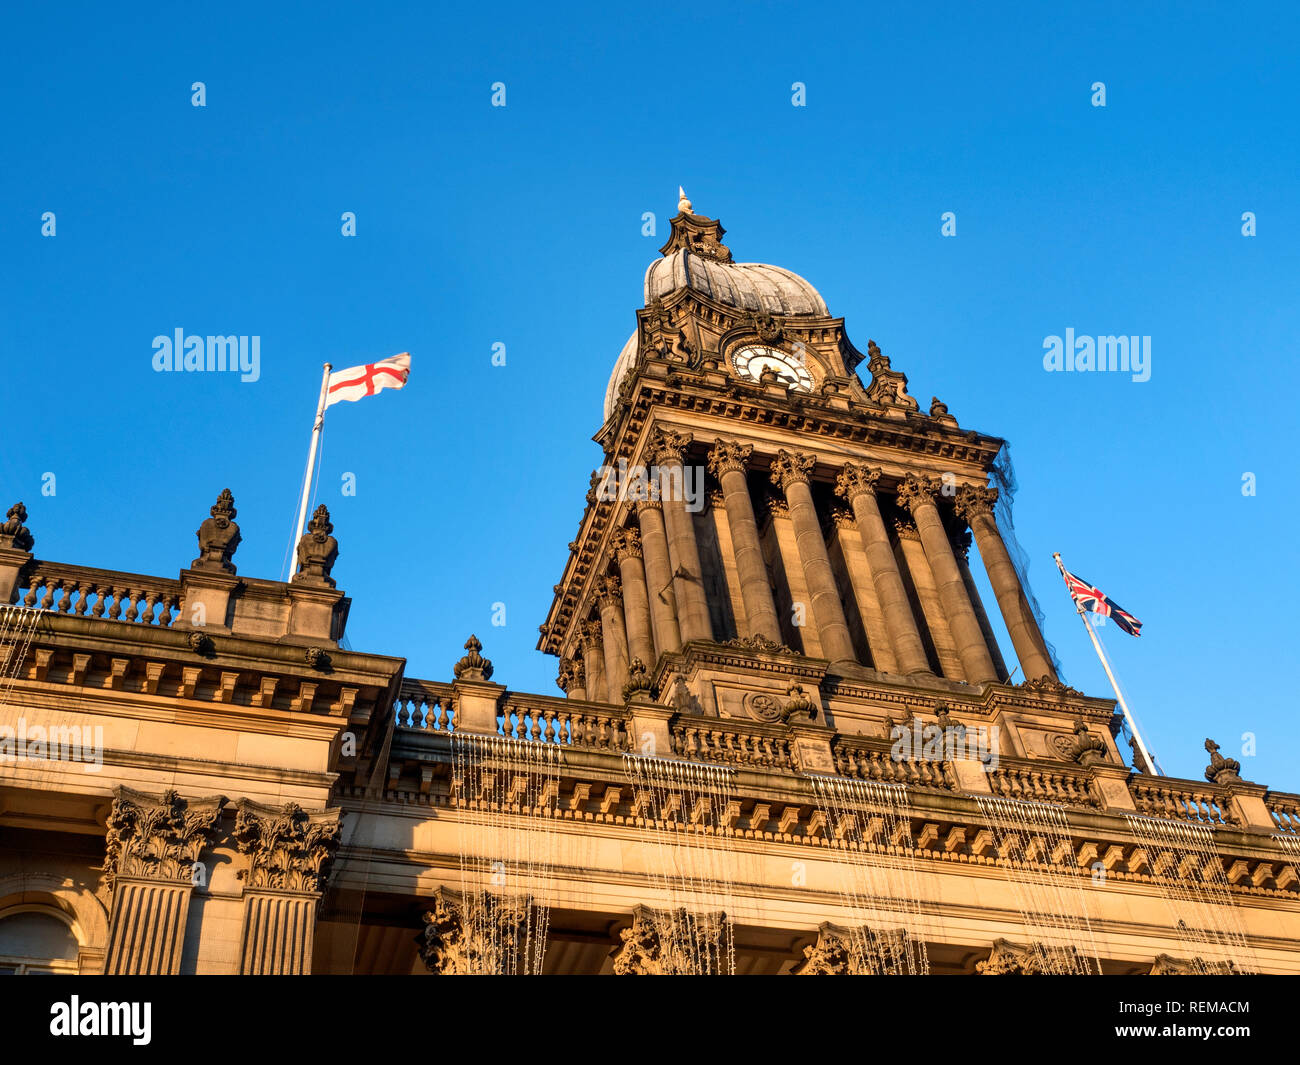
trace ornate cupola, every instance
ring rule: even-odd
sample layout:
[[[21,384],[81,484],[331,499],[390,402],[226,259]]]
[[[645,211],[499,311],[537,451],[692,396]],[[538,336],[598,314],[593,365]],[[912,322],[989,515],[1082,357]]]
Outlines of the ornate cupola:
[[[908,391],[908,378],[869,340],[866,384],[855,373],[864,359],[811,283],[783,267],[735,261],[719,221],[697,214],[683,192],[669,238],[645,273],[644,304],[613,368],[597,435],[605,459],[591,477],[585,510],[538,646],[561,659],[559,683],[571,697],[622,703],[634,660],[646,666],[651,697],[721,716],[780,716],[792,683],[822,696],[837,684],[874,683],[972,694],[1009,677],[966,560],[972,532],[1026,677],[1058,685],[1052,661],[992,515],[997,493],[987,485],[1003,440],[964,429],[936,397],[925,414]]]

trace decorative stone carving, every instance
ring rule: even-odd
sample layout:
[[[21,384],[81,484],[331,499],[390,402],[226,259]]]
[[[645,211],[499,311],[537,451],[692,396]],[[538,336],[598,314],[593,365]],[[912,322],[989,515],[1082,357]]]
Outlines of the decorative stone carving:
[[[882,475],[882,470],[870,468],[862,465],[848,464],[839,473],[836,483],[836,493],[851,503],[855,496],[865,493],[873,493],[877,482]]]
[[[579,627],[580,637],[586,647],[601,647],[603,636],[600,619],[592,617],[587,619],[580,623]]]
[[[935,494],[940,490],[941,484],[937,478],[919,476],[915,474],[908,474],[897,490],[898,504],[914,514],[917,507],[929,504],[933,506]]]
[[[662,467],[682,463],[684,454],[693,441],[693,434],[680,432],[673,430],[657,429],[651,440],[650,451],[654,462]]]
[[[991,513],[999,495],[998,489],[984,486],[963,485],[958,488],[954,502],[954,508],[957,515],[969,522],[976,516],[982,513]]]
[[[789,656],[797,656],[797,652],[758,633],[752,636],[734,638],[723,642],[722,646],[746,651]]]
[[[643,552],[639,530],[629,527],[617,531],[612,538],[612,543],[616,560],[621,562],[626,557],[643,558]]]
[[[1023,681],[1015,686],[1040,695],[1047,694],[1062,696],[1082,696],[1082,692],[1059,681],[1045,675],[1040,677]]]
[[[1153,770],[1143,753],[1141,748],[1138,744],[1136,736],[1130,736],[1129,743],[1131,754],[1131,763],[1134,770],[1139,773],[1147,775],[1153,775]]]
[[[1204,746],[1205,750],[1210,753],[1211,763],[1205,770],[1205,776],[1208,781],[1220,785],[1241,782],[1239,774],[1241,766],[1238,760],[1223,757],[1219,752],[1219,745],[1207,737]]]
[[[320,647],[310,647],[304,650],[304,662],[311,668],[320,671],[324,671],[328,669],[331,663],[330,655]]]
[[[684,210],[671,220],[671,234],[667,242],[660,250],[662,255],[666,256],[679,249],[685,249],[691,254],[722,263],[732,262],[732,252],[721,242],[726,232],[717,220],[709,219]]]
[[[237,514],[232,493],[228,488],[223,490],[210,510],[210,517],[203,521],[196,533],[199,545],[199,556],[190,564],[193,569],[225,572],[233,575],[237,571],[231,559],[241,541],[239,526],[234,521]]]
[[[621,580],[616,574],[609,574],[597,580],[596,585],[595,598],[601,607],[616,604],[621,604],[622,598]]]
[[[867,391],[867,398],[873,402],[889,408],[894,408],[904,411],[917,411],[919,407],[915,399],[906,393],[907,377],[900,372],[892,370],[889,357],[883,355],[873,340],[868,340],[868,369],[872,376],[872,382]]]
[[[1078,973],[1085,972],[1087,967],[1074,946],[1050,948],[1037,943],[1026,946],[1013,943],[1000,937],[994,943],[990,956],[987,960],[977,963],[976,970],[979,975],[1062,975],[1062,970]]]
[[[1064,745],[1063,750],[1067,758],[1085,767],[1092,766],[1104,760],[1106,749],[1104,741],[1090,732],[1082,717],[1076,717],[1073,730],[1075,738]]]
[[[467,654],[461,657],[453,666],[453,676],[458,680],[490,680],[493,673],[493,666],[491,660],[481,656],[482,644],[472,633],[464,645]]]
[[[907,521],[895,520],[895,530],[897,535],[900,540],[920,541],[920,535],[914,523]]]
[[[742,704],[748,714],[753,718],[760,721],[775,722],[781,719],[782,709],[780,701],[770,693],[764,692],[747,693],[742,700]]]
[[[816,719],[816,705],[808,697],[803,687],[796,682],[792,682],[787,689],[788,700],[783,707],[781,714],[782,720],[788,723],[801,719]]]
[[[292,582],[324,586],[332,588],[337,587],[330,574],[339,552],[337,540],[332,536],[333,529],[328,510],[322,503],[316,509],[308,525],[308,529],[299,542],[297,549],[298,570],[292,578]]]
[[[341,828],[338,810],[328,810],[312,813],[305,811],[296,803],[289,803],[279,810],[253,803],[245,799],[238,802],[235,826],[232,835],[240,852],[248,856],[250,868],[238,874],[248,887],[309,893],[323,892],[333,859],[339,845]]]
[[[964,736],[966,730],[964,725],[951,716],[950,708],[946,702],[939,702],[936,707],[936,723],[946,737],[950,732],[959,737]]]
[[[31,551],[34,545],[34,537],[24,524],[28,518],[27,509],[21,501],[8,508],[5,522],[0,525],[0,547],[7,547],[22,551]]]
[[[716,478],[721,479],[722,474],[732,470],[742,473],[746,473],[753,446],[716,438],[714,447],[707,455],[708,469]]]
[[[1175,958],[1166,954],[1160,954],[1155,960],[1147,975],[1242,975],[1242,972],[1231,959],[1219,962],[1208,962],[1198,957],[1190,960]]]
[[[212,654],[214,650],[214,643],[208,634],[196,630],[190,632],[187,636],[187,642],[191,649],[200,655],[207,656]]]
[[[932,397],[932,400],[929,412],[931,418],[941,423],[956,428],[958,425],[957,419],[949,413],[949,409],[947,405],[942,402],[936,397]]]
[[[575,685],[575,676],[574,659],[567,657],[561,657],[556,682],[557,686],[567,694]]]
[[[114,789],[114,799],[107,821],[104,887],[111,894],[118,876],[190,883],[194,866],[204,849],[211,843],[227,800],[222,795],[187,801],[171,788],[158,797],[120,786]]]
[[[507,975],[519,972],[526,953],[525,935],[529,924],[530,900],[507,899],[485,892],[474,892],[468,898],[439,886],[435,891],[432,907],[421,916],[425,927],[416,940],[419,955],[428,970],[435,975]]]
[[[661,911],[638,905],[633,912],[633,924],[619,933],[622,943],[614,955],[613,970],[616,975],[712,975],[724,971],[726,950],[724,942],[727,918],[724,913],[694,914],[684,909]]]
[[[788,452],[782,448],[771,465],[771,481],[785,490],[791,483],[799,482],[808,483],[816,463],[815,455]]]
[[[820,925],[817,942],[803,949],[804,960],[791,970],[792,975],[880,975],[897,974],[910,969],[909,957],[915,949],[903,930],[875,930],[868,927],[848,929],[825,922]]]
[[[650,693],[652,684],[644,662],[639,658],[634,657],[629,664],[629,680],[623,685],[622,694],[625,702],[651,702]]]

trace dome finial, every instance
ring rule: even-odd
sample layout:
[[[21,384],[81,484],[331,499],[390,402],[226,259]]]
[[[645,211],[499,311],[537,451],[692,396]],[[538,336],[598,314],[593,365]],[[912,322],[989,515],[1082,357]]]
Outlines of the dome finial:
[[[678,211],[681,213],[694,214],[691,202],[687,197],[682,186],[679,185],[679,196]]]

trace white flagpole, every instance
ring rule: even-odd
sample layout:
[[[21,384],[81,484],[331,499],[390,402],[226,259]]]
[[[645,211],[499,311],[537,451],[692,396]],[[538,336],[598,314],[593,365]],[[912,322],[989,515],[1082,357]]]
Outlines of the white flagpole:
[[[309,455],[303,487],[295,537],[291,546],[291,553],[295,552],[303,534],[310,497],[310,488],[315,465],[328,393],[328,385],[332,364],[325,362],[320,393],[312,433]],[[291,571],[295,565],[291,559]]]
[[[1116,695],[1123,714],[1143,759],[1153,775],[1163,775],[1143,740],[1133,716],[1121,691],[1104,650],[1090,622],[1082,605],[1075,601],[1077,611],[1088,633],[1093,646]],[[1053,556],[1064,579],[1066,572],[1059,553],[1055,552]]]

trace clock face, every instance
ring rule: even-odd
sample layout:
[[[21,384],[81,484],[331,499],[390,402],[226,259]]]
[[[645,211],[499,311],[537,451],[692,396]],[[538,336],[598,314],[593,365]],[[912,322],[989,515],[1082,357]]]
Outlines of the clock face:
[[[732,356],[733,367],[738,376],[757,382],[765,370],[770,369],[776,373],[778,381],[790,388],[801,391],[812,391],[813,379],[803,360],[795,355],[761,345],[746,345],[735,350]]]

